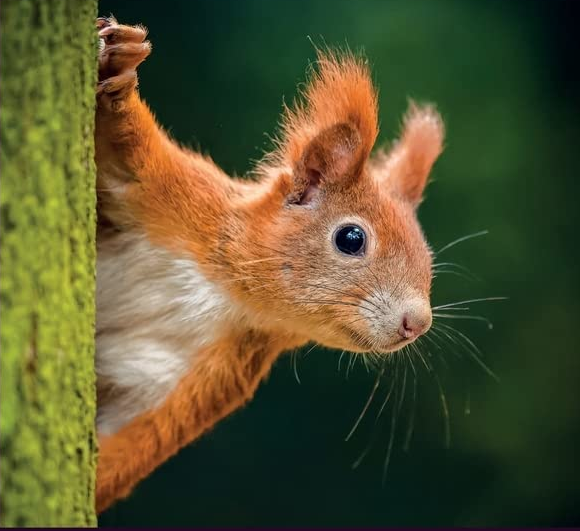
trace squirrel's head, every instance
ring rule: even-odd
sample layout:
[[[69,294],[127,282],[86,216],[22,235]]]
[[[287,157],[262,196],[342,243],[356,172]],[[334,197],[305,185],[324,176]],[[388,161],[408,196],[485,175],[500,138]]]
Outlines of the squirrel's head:
[[[370,155],[377,136],[377,98],[366,64],[352,54],[319,53],[318,68],[304,92],[304,102],[285,112],[278,149],[259,166],[258,170],[263,176],[258,194],[251,200],[251,215],[241,243],[243,260],[238,273],[243,280],[237,287],[266,325],[291,332],[327,346],[362,352],[387,352],[397,350],[428,330],[432,320],[430,302],[431,274],[431,254],[415,215],[432,166],[442,149],[443,127],[440,117],[432,107],[411,105],[404,120],[401,137],[390,150]]]

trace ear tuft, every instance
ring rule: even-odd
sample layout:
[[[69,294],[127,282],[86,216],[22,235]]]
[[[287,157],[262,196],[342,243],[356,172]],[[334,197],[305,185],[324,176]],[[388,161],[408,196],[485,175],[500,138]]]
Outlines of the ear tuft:
[[[309,80],[292,108],[285,107],[281,122],[281,136],[276,140],[277,148],[275,152],[266,157],[261,165],[263,170],[273,166],[294,168],[304,160],[305,154],[320,135],[341,124],[347,124],[356,131],[360,151],[365,157],[369,155],[378,135],[377,110],[377,95],[372,82],[368,65],[364,59],[356,56],[351,51],[333,50],[317,50],[317,60],[310,73]]]
[[[415,205],[419,204],[431,170],[433,165],[443,150],[444,132],[444,125],[441,117],[432,105],[420,106],[411,101],[403,122],[402,134],[399,140],[388,153],[381,153],[373,159],[373,170],[388,180],[389,184],[403,197]]]

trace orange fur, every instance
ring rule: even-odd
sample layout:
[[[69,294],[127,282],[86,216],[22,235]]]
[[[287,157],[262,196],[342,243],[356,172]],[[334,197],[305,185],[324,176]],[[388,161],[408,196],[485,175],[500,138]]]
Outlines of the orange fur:
[[[231,337],[217,343],[201,354],[205,361],[187,375],[160,408],[142,415],[113,436],[100,438],[97,491],[97,511],[101,512],[117,499],[130,493],[135,484],[152,472],[155,468],[183,447],[251,398],[259,382],[263,379],[281,348],[289,346],[287,340],[272,341],[256,332],[240,337]]]
[[[265,162],[272,162],[276,165],[292,165],[301,157],[307,146],[320,132],[329,128],[338,123],[352,124],[360,134],[366,157],[370,153],[378,134],[377,95],[372,82],[368,66],[364,60],[348,51],[341,52],[330,50],[325,51],[319,50],[315,69],[311,71],[310,80],[301,94],[302,98],[296,102],[293,108],[285,106],[281,122],[281,137],[277,140],[278,150],[266,157]]]
[[[389,152],[382,151],[376,154],[372,164],[375,170],[386,175],[398,175],[399,179],[389,183],[395,193],[407,198],[416,205],[420,202],[431,168],[443,149],[444,127],[441,118],[432,105],[421,107],[411,101],[403,122],[402,137]]]
[[[101,436],[97,486],[97,507],[99,512],[130,492],[134,485],[170,456],[250,398],[280,352],[311,341],[338,348],[364,352],[391,352],[410,342],[398,333],[401,315],[415,315],[425,330],[430,324],[431,257],[414,213],[433,163],[442,149],[443,127],[432,108],[411,107],[400,141],[391,151],[368,160],[377,136],[377,98],[366,63],[350,53],[319,52],[317,67],[303,93],[302,102],[285,109],[277,149],[256,167],[256,181],[233,180],[224,174],[210,159],[180,147],[165,134],[137,93],[135,68],[151,52],[142,27],[119,26],[113,18],[97,22],[106,44],[101,54],[96,131],[100,249],[119,239],[119,234],[146,238],[150,245],[191,261],[210,284],[225,293],[241,317],[223,325],[222,333],[196,352],[188,373],[162,403],[136,417],[110,436]],[[364,259],[341,255],[332,245],[333,231],[343,223],[356,223],[365,229],[369,242]],[[109,380],[98,381],[100,406],[119,392]],[[116,289],[125,289],[122,279]]]

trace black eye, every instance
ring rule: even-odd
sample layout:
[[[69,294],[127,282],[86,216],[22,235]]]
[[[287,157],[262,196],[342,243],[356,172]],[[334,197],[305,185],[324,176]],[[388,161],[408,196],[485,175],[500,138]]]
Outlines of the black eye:
[[[334,237],[334,241],[337,249],[344,254],[353,255],[360,255],[364,254],[366,235],[361,227],[354,225],[346,225],[335,232]]]

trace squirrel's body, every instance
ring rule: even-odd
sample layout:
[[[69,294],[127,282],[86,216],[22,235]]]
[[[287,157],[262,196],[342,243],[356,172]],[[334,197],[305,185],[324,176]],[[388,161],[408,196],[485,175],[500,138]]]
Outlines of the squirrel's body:
[[[177,384],[194,362],[198,351],[210,345],[243,321],[243,317],[226,293],[217,284],[206,277],[192,257],[185,257],[151,244],[145,234],[123,233],[99,245],[98,264],[99,289],[97,295],[97,326],[96,347],[98,352],[97,365],[100,392],[105,393],[108,386],[114,393],[99,410],[97,422],[100,434],[112,434],[137,415],[160,404],[165,397]]]
[[[96,362],[99,402],[97,424],[100,440],[97,503],[99,511],[130,490],[134,484],[180,448],[249,399],[279,353],[303,342],[287,332],[262,330],[264,323],[244,310],[222,286],[234,282],[237,274],[222,261],[228,233],[234,235],[240,220],[232,215],[261,185],[225,180],[217,167],[197,154],[188,153],[169,141],[155,123],[149,111],[135,94],[126,103],[123,113],[151,126],[151,130],[137,130],[149,141],[139,140],[134,147],[143,146],[143,163],[150,163],[160,175],[167,175],[167,181],[153,180],[151,188],[162,187],[173,194],[179,189],[185,204],[179,204],[174,197],[163,197],[163,188],[136,194],[134,208],[144,216],[137,221],[126,209],[117,210],[117,193],[127,202],[138,177],[142,186],[146,174],[137,170],[139,152],[131,152],[136,160],[116,160],[124,148],[123,143],[109,144],[110,139],[125,139],[125,121],[119,122],[120,132],[110,129],[106,136],[99,132],[105,120],[97,121],[97,156],[101,226],[98,239],[97,286]],[[156,163],[169,165],[166,170],[156,167]],[[106,139],[107,146],[101,145],[99,139]],[[104,157],[107,149],[116,150]],[[157,162],[154,150],[160,151]],[[184,228],[196,237],[190,238]]]
[[[151,52],[142,27],[119,26],[114,19],[98,19],[99,34],[105,41],[101,51],[96,134],[99,222],[97,274],[97,345],[99,460],[96,506],[101,510],[123,495],[169,456],[249,399],[280,353],[311,341],[346,350],[383,353],[399,349],[430,327],[431,256],[414,214],[432,165],[441,151],[443,130],[439,117],[430,107],[411,107],[400,142],[389,152],[369,157],[378,132],[376,96],[366,65],[349,54],[320,54],[318,71],[305,93],[305,104],[285,113],[279,147],[256,168],[254,181],[231,179],[206,157],[179,147],[162,131],[137,93],[135,68]]]

